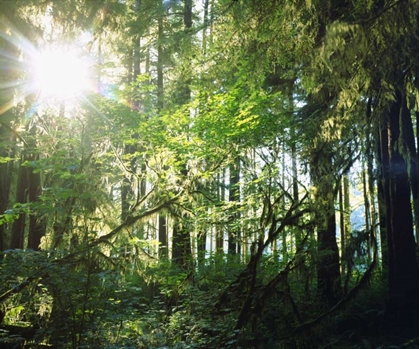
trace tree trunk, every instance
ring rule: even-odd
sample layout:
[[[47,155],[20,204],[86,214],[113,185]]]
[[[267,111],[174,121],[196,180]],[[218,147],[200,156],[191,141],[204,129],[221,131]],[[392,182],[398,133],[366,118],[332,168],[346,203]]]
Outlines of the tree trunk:
[[[282,151],[281,158],[282,164],[281,183],[283,188],[286,188],[286,160],[285,155],[286,157],[286,142],[285,137],[286,139],[286,135],[284,132],[283,136],[283,140],[281,142],[281,153]],[[288,233],[287,229],[283,229],[282,234],[282,259],[283,263],[287,263],[288,261],[287,241],[287,237]],[[287,209],[286,206],[286,198],[283,194],[282,201],[282,209],[285,213]]]
[[[378,244],[378,213],[376,208],[375,199],[375,188],[374,181],[375,183],[374,170],[374,159],[375,153],[373,149],[372,139],[374,138],[372,135],[373,131],[371,114],[372,112],[372,98],[369,98],[367,104],[367,124],[365,138],[366,136],[366,156],[367,176],[368,192],[370,204],[370,208],[371,226],[374,241],[370,238],[371,245],[374,244]],[[375,246],[374,250],[376,254],[373,258],[378,258],[378,246]]]
[[[414,130],[410,113],[404,95],[403,100],[402,108],[400,112],[401,141],[402,151],[401,151],[407,164],[409,171],[409,180],[411,188],[411,194],[413,199],[414,215],[414,222],[416,230],[416,234],[418,235],[419,213],[419,173],[418,152],[416,148],[414,134]]]
[[[339,198],[340,220],[340,238],[341,260],[341,274],[345,276],[346,270],[345,250],[346,246],[345,239],[346,235],[345,226],[345,214],[344,210],[343,189],[343,181],[341,181],[339,189]]]
[[[11,184],[12,173],[12,169],[13,163],[10,161],[6,161],[4,162],[0,161],[0,214],[2,214],[6,211],[8,207]],[[0,158],[6,158],[11,157],[11,152],[6,144],[11,141],[11,135],[9,129],[4,124],[0,124],[0,142],[4,145],[0,147]],[[0,251],[4,251],[6,248],[6,240],[5,242],[6,225],[1,223],[0,228]]]
[[[362,179],[364,204],[365,226],[365,230],[366,232],[370,232],[374,229],[372,221],[371,213],[371,209],[370,198],[368,194],[368,188],[366,170],[364,161],[362,161]],[[367,263],[370,264],[372,260],[372,255],[373,251],[372,246],[372,242],[370,238],[370,233],[367,248]]]
[[[173,228],[172,251],[172,262],[187,270],[190,266],[191,258],[192,254],[191,249],[191,241],[189,232],[185,224],[183,217],[174,217]]]
[[[222,255],[224,251],[224,225],[220,225],[216,227],[216,253]],[[220,174],[217,175],[218,179],[217,183],[218,189],[219,201],[224,202],[225,200],[225,170],[223,170],[222,175],[221,177]]]
[[[179,212],[178,216],[174,217],[173,239],[172,256],[172,260],[186,270],[190,266],[188,262],[192,260],[192,254],[190,233],[187,228],[187,223],[185,218],[183,212]],[[190,83],[191,79],[191,70],[189,66],[187,66],[184,73],[186,75],[181,79],[179,89],[180,92],[179,97],[179,103],[180,105],[188,103],[191,97]],[[192,0],[184,0],[184,15],[183,19],[184,23],[185,40],[187,41],[185,47],[188,49],[191,44],[191,33],[190,31],[192,27]],[[183,179],[187,178],[188,171],[184,162],[181,169],[181,176]]]
[[[298,179],[297,160],[296,137],[296,133],[294,127],[291,127],[291,155],[292,159],[293,191],[293,201],[296,203],[300,202],[299,201],[299,192]],[[297,229],[295,235],[296,233],[296,249],[300,246],[302,239],[302,233],[301,229]]]
[[[25,213],[21,213],[18,217],[13,223],[11,233],[11,238],[10,249],[23,249],[24,244],[24,240],[25,224],[26,217]],[[28,172],[26,167],[22,166],[24,159],[22,159],[19,168],[17,183],[16,196],[15,203],[25,204],[27,199],[28,177]]]
[[[133,175],[126,174],[122,180],[121,195],[121,221],[124,222],[130,214],[130,199],[134,200],[134,193],[132,188],[133,184]],[[132,65],[129,70],[130,75],[128,80],[131,82],[135,82],[140,72],[140,35],[138,33],[134,35],[131,52],[133,56],[130,62]],[[130,163],[129,170],[134,173],[136,170],[136,163],[137,159],[134,155],[137,149],[136,145],[124,145],[124,155],[128,155]],[[140,0],[136,0],[135,5],[135,11],[137,18],[136,20],[139,21],[140,15]],[[139,102],[137,99],[132,101],[133,108],[139,111]],[[137,139],[139,135],[132,135],[132,138]],[[142,184],[139,186],[143,187]]]
[[[334,205],[337,190],[333,176],[332,156],[322,148],[322,152],[318,152],[316,158],[319,162],[322,155],[322,164],[318,164],[314,161],[311,165],[312,178],[314,185],[317,189],[315,200],[317,206],[315,215],[317,224],[317,234],[319,258],[317,269],[317,278],[318,290],[322,298],[331,306],[337,302],[341,294],[339,250],[336,239],[336,230],[335,209]]]
[[[403,333],[414,334],[418,329],[418,295],[419,291],[418,278],[418,266],[413,228],[413,223],[408,165],[402,153],[405,149],[401,149],[401,130],[405,105],[406,101],[401,92],[396,90],[396,100],[392,104],[387,116],[387,141],[382,143],[382,149],[383,172],[385,187],[385,201],[387,208],[386,212],[388,252],[388,273],[389,293],[388,314],[392,323]]]
[[[133,200],[134,194],[132,188],[132,177],[130,174],[126,174],[122,180],[121,189],[121,221],[123,222],[129,217],[130,213],[130,199]],[[135,161],[136,161],[134,157],[135,147],[131,145],[124,145],[124,155],[131,157],[129,166],[127,166],[131,171],[135,172]]]
[[[167,258],[168,256],[168,245],[167,232],[167,228],[166,215],[159,213],[158,222],[158,240],[160,244],[159,247],[159,258]]]
[[[377,157],[378,179],[378,183],[377,187],[378,193],[379,226],[380,228],[381,251],[382,261],[381,265],[385,275],[388,275],[388,268],[391,257],[388,252],[388,236],[387,232],[391,230],[390,222],[387,218],[390,214],[389,184],[389,179],[386,173],[386,167],[389,166],[388,141],[388,131],[386,126],[384,126],[379,128],[377,135]]]
[[[162,49],[163,41],[163,13],[159,13],[158,18],[158,30],[157,53],[158,51],[157,60],[157,108],[158,112],[162,111],[164,107],[164,96],[163,73],[163,47]],[[168,258],[168,244],[167,221],[167,216],[164,212],[159,212],[158,225],[158,233],[160,245],[160,252],[159,256],[163,258]],[[146,70],[149,74],[149,61],[150,59],[148,54],[146,65],[147,65]]]
[[[207,32],[209,21],[208,15],[209,13],[209,0],[204,0],[203,6],[204,10],[203,19],[203,24],[202,43],[202,51],[205,56],[207,52]]]
[[[45,235],[46,231],[46,222],[45,217],[42,217],[42,213],[38,212],[38,213],[30,213],[29,218],[28,247],[30,249],[39,250],[39,246],[41,242],[41,238]],[[40,173],[34,173],[33,168],[28,168],[28,180],[29,184],[28,193],[28,199],[30,203],[39,201],[39,197],[41,193],[41,180]],[[36,160],[40,159],[36,156]]]
[[[233,210],[235,213],[232,214],[230,225],[231,225],[228,238],[228,254],[235,255],[238,253],[240,256],[240,231],[238,223],[239,216],[236,212],[237,209],[234,206]],[[229,184],[229,201],[232,202],[239,203],[240,199],[239,186],[240,167],[240,163],[239,158],[236,158],[233,164],[230,165],[229,170],[230,183]]]
[[[199,267],[200,267],[204,266],[206,250],[206,241],[207,235],[205,230],[204,230],[200,232],[199,231],[197,238],[197,258]]]

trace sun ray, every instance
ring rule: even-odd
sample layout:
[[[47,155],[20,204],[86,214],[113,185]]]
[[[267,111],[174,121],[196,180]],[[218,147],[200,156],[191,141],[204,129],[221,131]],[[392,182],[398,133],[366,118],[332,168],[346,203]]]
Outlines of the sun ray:
[[[80,57],[75,49],[63,48],[55,48],[39,52],[34,58],[34,88],[40,92],[41,98],[45,98],[54,97],[60,100],[66,100],[71,99],[80,95],[91,88],[91,84],[89,80],[89,69],[87,60]]]

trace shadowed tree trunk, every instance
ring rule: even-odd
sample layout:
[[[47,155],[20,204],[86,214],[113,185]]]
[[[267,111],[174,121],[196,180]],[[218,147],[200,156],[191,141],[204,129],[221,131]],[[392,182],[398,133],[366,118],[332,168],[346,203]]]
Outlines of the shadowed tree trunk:
[[[240,199],[239,185],[240,167],[240,163],[239,158],[236,158],[233,164],[230,165],[229,172],[230,181],[229,186],[229,201],[232,202],[239,203]],[[236,254],[240,255],[241,251],[240,250],[240,231],[238,219],[239,220],[240,216],[235,212],[231,218],[231,224],[233,228],[230,229],[228,239],[228,253],[232,255]],[[238,211],[235,207],[233,211]]]
[[[8,203],[9,199],[11,184],[12,172],[12,162],[7,160],[8,157],[11,157],[11,152],[6,143],[11,141],[11,135],[10,131],[6,125],[0,124],[0,143],[5,145],[0,147],[0,159],[4,157],[5,161],[0,161],[0,214],[4,213],[8,207]],[[0,251],[6,250],[5,232],[6,234],[6,225],[1,223],[0,228]]]
[[[419,158],[415,143],[414,130],[410,113],[406,101],[405,96],[402,96],[403,100],[402,107],[400,111],[401,138],[402,142],[401,146],[404,159],[407,164],[409,179],[413,201],[414,215],[414,223],[417,235],[418,235],[419,213],[419,164],[418,162]]]
[[[167,258],[168,256],[167,235],[167,228],[166,215],[159,213],[158,220],[158,241],[160,242],[159,249],[159,258]]]
[[[317,226],[318,251],[317,284],[319,293],[327,302],[331,306],[337,302],[341,294],[340,269],[339,251],[336,239],[336,228],[335,209],[334,205],[337,190],[334,178],[334,170],[332,162],[332,155],[328,153],[327,149],[328,145],[324,145],[322,152],[317,152],[311,164],[311,174],[312,180],[316,189],[315,199],[316,205],[315,219]]]
[[[388,314],[391,323],[403,333],[414,334],[418,329],[418,265],[416,253],[416,246],[414,237],[410,187],[408,165],[402,153],[404,150],[401,146],[401,130],[406,100],[401,92],[397,89],[395,102],[393,102],[387,115],[385,115],[386,121],[381,131],[381,151],[382,169],[381,173],[386,207],[386,226],[388,254],[388,277],[389,291]]]
[[[215,241],[216,245],[216,253],[221,255],[223,254],[224,244],[224,227],[223,225],[219,225],[217,226],[216,227],[216,237]],[[222,175],[218,174],[217,176],[218,196],[219,201],[224,202],[225,200],[225,171],[223,168]]]
[[[17,219],[13,223],[11,233],[11,238],[10,249],[23,249],[24,241],[25,223],[26,217],[25,213],[20,213]],[[27,168],[21,165],[25,161],[21,158],[18,175],[15,201],[16,203],[25,204],[27,196],[28,178]]]
[[[185,219],[182,217],[174,217],[173,223],[174,225],[173,229],[172,252],[172,261],[183,268],[188,270],[191,260],[191,243],[190,234],[188,228],[185,224]]]

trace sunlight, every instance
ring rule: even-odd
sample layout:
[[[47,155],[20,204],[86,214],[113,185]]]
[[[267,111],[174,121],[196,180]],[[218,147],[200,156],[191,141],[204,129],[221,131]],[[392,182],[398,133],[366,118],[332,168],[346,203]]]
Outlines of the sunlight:
[[[80,57],[75,50],[63,49],[56,49],[38,52],[34,61],[34,78],[35,88],[40,94],[41,98],[54,97],[63,100],[71,99],[90,89],[89,72],[89,66],[88,61]]]

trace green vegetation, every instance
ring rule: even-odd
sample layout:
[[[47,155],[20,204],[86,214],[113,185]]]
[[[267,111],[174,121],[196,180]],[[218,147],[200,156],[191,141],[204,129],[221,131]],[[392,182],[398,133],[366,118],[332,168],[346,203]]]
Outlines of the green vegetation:
[[[0,348],[172,348],[365,349],[418,348],[419,271],[418,266],[418,51],[418,1],[350,0],[342,1],[172,0],[17,0],[0,2],[0,280]]]

